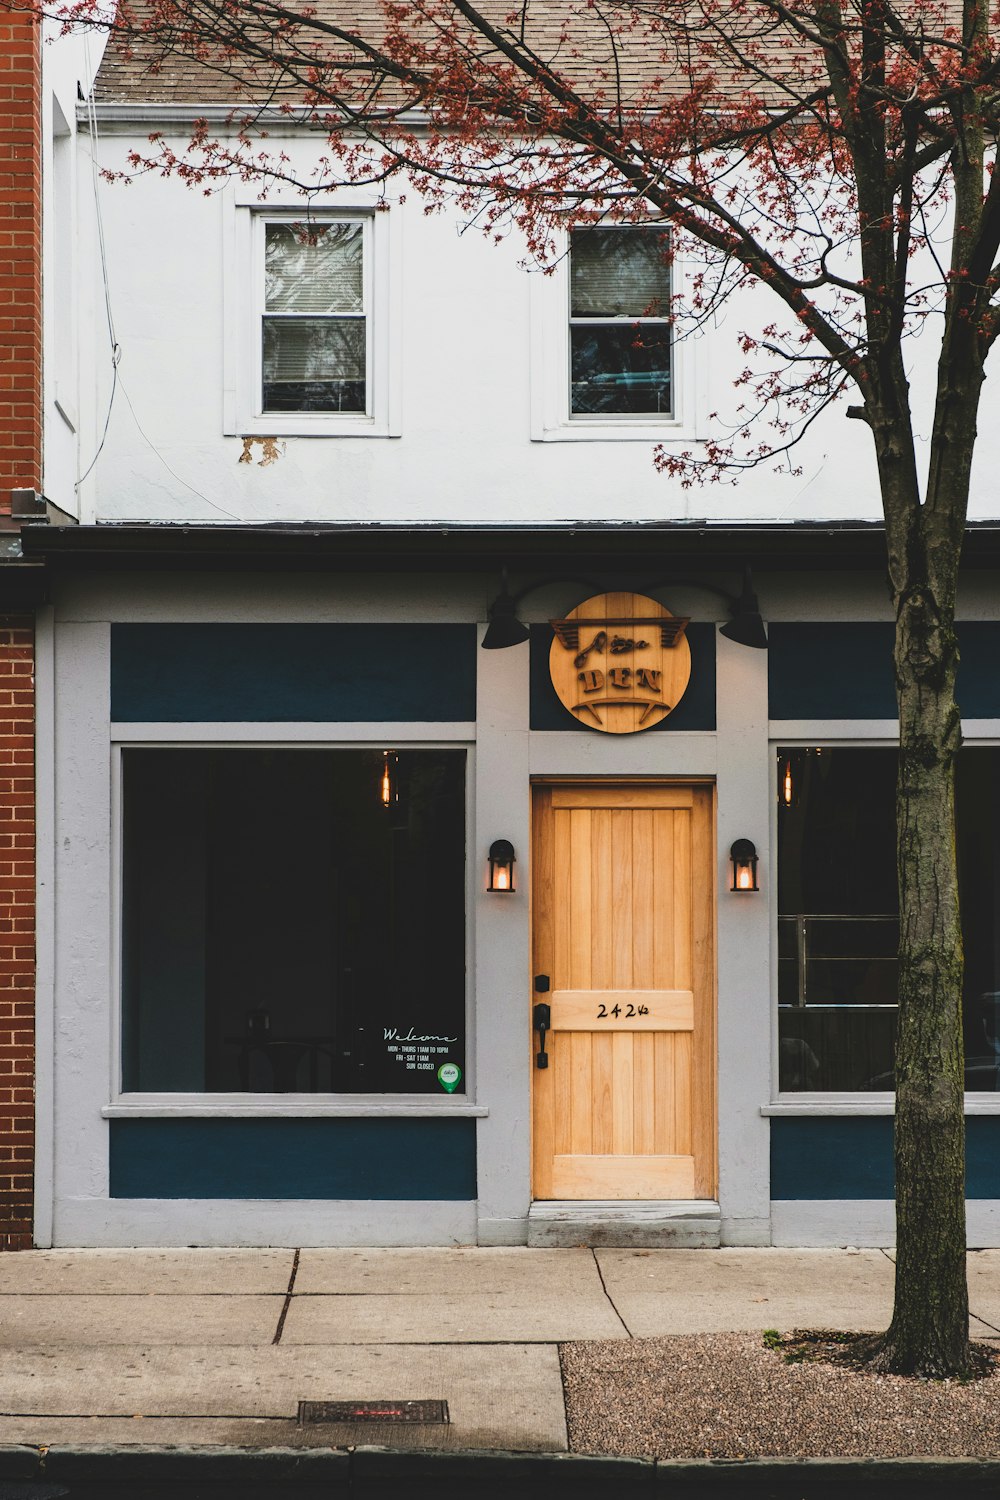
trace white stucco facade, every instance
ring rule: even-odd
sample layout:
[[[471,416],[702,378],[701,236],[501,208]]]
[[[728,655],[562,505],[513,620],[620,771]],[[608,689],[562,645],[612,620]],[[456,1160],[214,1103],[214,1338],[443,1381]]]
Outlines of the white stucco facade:
[[[80,519],[223,522],[512,522],[703,519],[739,522],[879,518],[880,508],[869,434],[838,405],[819,420],[783,471],[770,464],[691,489],[655,471],[654,443],[698,454],[700,443],[740,424],[742,395],[733,385],[746,362],[737,342],[742,329],[758,329],[775,313],[763,289],[733,297],[713,324],[675,343],[676,418],[663,421],[566,422],[568,276],[564,260],[549,275],[526,263],[525,247],[515,231],[496,243],[454,211],[426,215],[419,198],[400,183],[376,201],[370,189],[348,187],[307,200],[292,188],[232,183],[193,187],[129,167],[129,154],[157,130],[177,152],[186,144],[176,108],[101,106],[94,111],[97,141],[82,120],[77,209],[81,366],[88,372],[80,419],[80,472],[98,451],[111,397],[111,363],[89,153],[94,150],[100,171],[131,179],[98,183],[108,288],[120,350],[119,382],[100,459],[80,491]],[[337,421],[249,418],[241,391],[252,379],[255,277],[250,228],[257,215],[311,212],[370,214],[380,263],[373,312],[377,385],[384,394],[384,418],[339,438]],[[972,516],[995,514],[996,431],[985,421],[978,447]],[[931,330],[910,344],[918,432],[934,356]],[[268,142],[306,179],[316,142],[277,126]],[[239,463],[243,436],[278,435],[278,458],[270,464]]]

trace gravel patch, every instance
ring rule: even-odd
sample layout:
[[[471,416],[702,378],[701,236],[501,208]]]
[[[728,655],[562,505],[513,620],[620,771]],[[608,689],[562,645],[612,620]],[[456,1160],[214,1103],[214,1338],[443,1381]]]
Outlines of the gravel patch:
[[[1000,1372],[965,1384],[878,1376],[809,1361],[791,1364],[765,1346],[759,1333],[660,1337],[632,1341],[567,1343],[561,1347],[570,1450],[581,1453],[668,1458],[858,1457],[863,1458],[951,1457],[1000,1458]]]

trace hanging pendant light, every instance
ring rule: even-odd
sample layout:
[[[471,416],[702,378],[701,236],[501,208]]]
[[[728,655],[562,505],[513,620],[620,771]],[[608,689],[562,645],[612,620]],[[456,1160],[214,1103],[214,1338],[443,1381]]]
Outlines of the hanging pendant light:
[[[395,752],[385,750],[383,754],[383,760],[380,777],[379,791],[381,804],[384,808],[389,809],[397,803],[399,797],[398,774],[398,757]]]
[[[795,799],[795,789],[791,758],[787,757],[781,773],[780,791],[779,795],[782,808],[791,808]]]

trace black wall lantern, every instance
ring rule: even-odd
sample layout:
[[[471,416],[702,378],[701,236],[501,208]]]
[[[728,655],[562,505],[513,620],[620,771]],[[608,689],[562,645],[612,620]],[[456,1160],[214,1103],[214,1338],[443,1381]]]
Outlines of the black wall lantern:
[[[488,625],[480,647],[487,650],[504,649],[528,641],[530,637],[530,628],[517,618],[517,605],[529,594],[536,590],[558,583],[575,582],[590,588],[597,593],[601,587],[595,580],[574,575],[556,575],[542,579],[528,585],[512,594],[509,590],[507,569],[503,568],[501,590],[488,609]]]
[[[738,839],[731,846],[730,855],[732,863],[732,882],[731,891],[736,892],[755,892],[759,890],[757,879],[758,857],[754,843],[747,839]]]
[[[487,889],[492,892],[501,892],[508,893],[514,891],[514,872],[515,854],[513,844],[505,839],[497,839],[491,845],[489,851],[488,880]]]
[[[715,594],[725,601],[732,616],[728,622],[720,627],[720,634],[737,643],[757,649],[768,649],[767,635],[754,589],[750,567],[745,567],[741,594],[737,598],[715,584],[684,576],[661,578],[638,587],[636,592],[648,594],[664,587],[692,587]],[[528,641],[531,631],[517,616],[517,605],[531,592],[555,583],[576,582],[586,585],[596,594],[605,590],[598,580],[572,575],[556,575],[527,585],[514,593],[510,592],[507,571],[505,567],[502,572],[501,590],[488,607],[488,625],[481,644],[487,650],[503,649]]]

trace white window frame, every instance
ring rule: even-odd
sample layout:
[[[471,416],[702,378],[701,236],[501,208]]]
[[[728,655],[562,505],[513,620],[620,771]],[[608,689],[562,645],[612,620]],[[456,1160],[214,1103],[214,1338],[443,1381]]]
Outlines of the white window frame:
[[[225,348],[223,430],[229,436],[398,437],[401,433],[400,355],[401,325],[399,210],[359,193],[328,195],[308,203],[295,194],[272,194],[262,201],[244,184],[232,190],[225,218],[224,281]],[[363,291],[366,326],[366,411],[362,413],[326,412],[265,413],[262,409],[262,319],[264,311],[264,242],[267,223],[308,221],[319,223],[355,222],[364,225]]]
[[[568,230],[562,236],[555,268],[548,274],[530,273],[531,370],[530,435],[533,441],[616,441],[628,440],[671,444],[695,441],[704,438],[706,362],[703,347],[696,350],[693,338],[672,338],[672,414],[602,415],[570,414],[570,285],[569,262],[570,239]],[[671,270],[675,289],[686,280],[687,270],[682,256],[676,257]],[[621,233],[628,233],[631,226],[622,226]]]
[[[770,1099],[758,1109],[762,1117],[859,1116],[891,1115],[895,1114],[895,1092],[779,1090],[780,1069],[777,936],[778,926],[778,884],[776,863],[774,877],[769,883],[771,1070]],[[769,720],[768,749],[769,777],[775,777],[777,748],[846,748],[896,751],[898,747],[898,723],[894,720],[821,721]],[[963,747],[1000,749],[1000,721],[963,719]],[[1000,1115],[1000,1093],[968,1090],[964,1094],[964,1115]],[[771,849],[777,859],[779,808],[775,781],[771,780]]]

